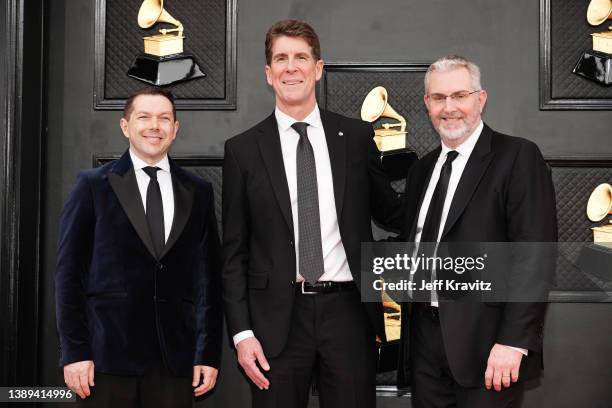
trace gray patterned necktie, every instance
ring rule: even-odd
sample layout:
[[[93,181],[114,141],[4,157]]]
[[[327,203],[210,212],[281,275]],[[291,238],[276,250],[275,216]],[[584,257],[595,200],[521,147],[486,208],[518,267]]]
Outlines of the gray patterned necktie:
[[[314,283],[320,278],[324,271],[319,208],[317,179],[314,153],[307,135],[307,128],[310,124],[303,122],[296,122],[292,126],[300,136],[296,152],[298,215],[299,247],[299,272],[307,282]]]

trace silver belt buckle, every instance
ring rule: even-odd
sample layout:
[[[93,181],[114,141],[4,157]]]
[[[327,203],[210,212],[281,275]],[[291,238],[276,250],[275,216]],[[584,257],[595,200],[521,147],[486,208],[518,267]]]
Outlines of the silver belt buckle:
[[[304,294],[311,295],[316,294],[319,292],[305,291],[305,285],[306,281],[304,279],[301,283],[301,293]]]

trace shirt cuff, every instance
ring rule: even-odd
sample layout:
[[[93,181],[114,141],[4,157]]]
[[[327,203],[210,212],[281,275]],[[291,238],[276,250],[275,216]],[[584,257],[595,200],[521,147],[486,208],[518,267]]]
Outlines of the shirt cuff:
[[[245,330],[238,333],[233,336],[233,342],[235,347],[240,341],[250,337],[255,337],[253,331],[251,330]]]
[[[519,352],[526,356],[528,355],[528,351],[527,349],[519,348],[511,346],[505,346],[509,348]]]

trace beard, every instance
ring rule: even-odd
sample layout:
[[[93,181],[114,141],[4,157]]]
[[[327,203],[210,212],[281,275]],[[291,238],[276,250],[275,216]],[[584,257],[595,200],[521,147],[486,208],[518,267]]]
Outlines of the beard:
[[[441,116],[441,119],[439,123],[435,128],[442,138],[446,140],[457,140],[468,137],[475,127],[475,123],[469,123],[468,118],[458,112],[448,114]],[[446,128],[442,120],[447,118],[460,120],[451,128]]]

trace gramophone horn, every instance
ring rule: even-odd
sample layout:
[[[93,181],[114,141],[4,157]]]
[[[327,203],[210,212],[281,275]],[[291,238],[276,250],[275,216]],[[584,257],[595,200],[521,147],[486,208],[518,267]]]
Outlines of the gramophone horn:
[[[163,0],[144,0],[139,10],[138,17],[138,23],[141,28],[148,28],[152,26],[157,22],[161,15],[163,11]]]
[[[386,89],[379,85],[370,91],[364,100],[361,111],[361,117],[363,121],[373,122],[382,117],[386,117],[398,120],[401,125],[401,132],[405,130],[406,123],[404,118],[394,110],[388,102],[388,95]]]
[[[587,206],[587,215],[590,220],[594,222],[600,221],[610,214],[612,209],[612,186],[606,182],[597,186],[590,195]]]
[[[602,24],[606,20],[612,18],[612,0],[591,0],[588,7],[587,14],[587,20],[590,25],[596,26]]]
[[[387,97],[388,97],[386,89],[382,86],[378,86],[371,90],[366,97],[362,105],[361,112],[361,116],[362,120],[369,122],[373,122],[377,120],[383,113],[387,104]]]
[[[138,16],[138,23],[141,28],[148,28],[159,22],[169,23],[178,27],[182,27],[182,24],[168,13],[163,7],[163,0],[144,0],[140,8]]]

